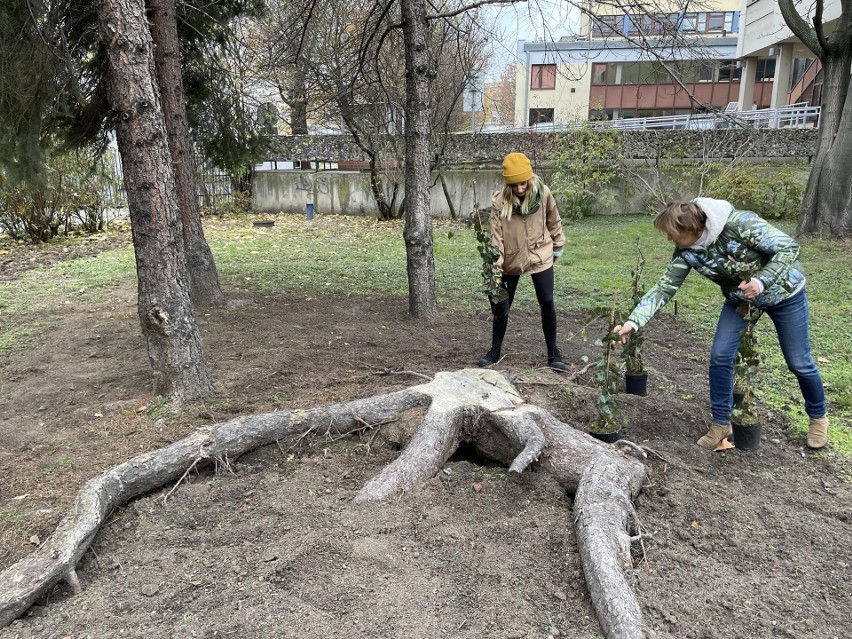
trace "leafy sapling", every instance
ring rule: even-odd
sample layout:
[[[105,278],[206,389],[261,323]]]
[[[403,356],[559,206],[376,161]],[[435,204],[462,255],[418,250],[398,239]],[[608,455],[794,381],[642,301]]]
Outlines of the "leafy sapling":
[[[501,286],[502,274],[496,263],[501,255],[499,249],[491,242],[490,225],[487,214],[483,215],[483,211],[476,207],[474,222],[474,228],[478,244],[477,248],[482,260],[481,277],[481,288],[494,303],[499,302],[507,296],[506,290]]]
[[[622,355],[625,361],[626,371],[630,373],[641,373],[645,372],[642,356],[642,348],[645,337],[644,333],[642,329],[630,333],[623,347]],[[645,260],[640,243],[640,238],[637,234],[636,243],[637,259],[636,266],[631,272],[631,294],[633,307],[637,306],[644,294],[644,289],[641,281]]]
[[[748,300],[741,308],[746,320],[746,324],[740,334],[740,342],[735,364],[735,372],[734,393],[743,397],[733,408],[731,416],[733,422],[741,426],[752,426],[758,424],[752,408],[754,399],[755,384],[759,367],[763,360],[758,348],[758,340],[755,330],[755,325],[763,311]],[[744,281],[749,281],[757,269],[756,265],[748,264],[738,273]]]
[[[600,357],[596,360],[594,377],[598,392],[598,406],[599,418],[588,425],[589,432],[598,433],[613,433],[619,431],[621,426],[616,416],[617,408],[612,398],[617,393],[617,385],[620,374],[620,367],[615,354],[615,346],[620,340],[620,336],[613,330],[616,324],[616,303],[614,298],[609,317],[607,334],[596,341],[595,345],[601,348]]]

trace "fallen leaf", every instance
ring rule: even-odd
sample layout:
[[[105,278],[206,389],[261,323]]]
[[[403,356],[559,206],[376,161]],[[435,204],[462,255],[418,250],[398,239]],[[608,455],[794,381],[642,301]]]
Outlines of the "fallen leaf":
[[[817,359],[818,363],[826,364],[831,362],[830,361],[828,358],[824,357],[818,357]]]
[[[691,523],[691,527],[694,529],[699,529],[700,527],[700,526],[697,521],[693,520]]]
[[[478,493],[481,492],[482,488],[482,485],[478,482],[473,484],[473,490]]]
[[[34,545],[40,545],[40,540],[38,536],[37,535],[33,535],[29,538],[29,542],[33,544]]]

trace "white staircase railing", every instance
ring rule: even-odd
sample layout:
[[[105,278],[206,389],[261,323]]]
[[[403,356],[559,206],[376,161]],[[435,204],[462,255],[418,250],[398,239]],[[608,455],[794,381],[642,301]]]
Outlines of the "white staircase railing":
[[[545,131],[569,130],[585,126],[637,131],[660,129],[677,130],[699,130],[743,127],[758,128],[817,128],[819,123],[820,107],[802,103],[790,105],[775,109],[760,109],[745,111],[731,111],[652,117],[631,118],[610,120],[597,120],[565,124],[543,123],[528,127],[500,129],[518,131],[530,130]]]

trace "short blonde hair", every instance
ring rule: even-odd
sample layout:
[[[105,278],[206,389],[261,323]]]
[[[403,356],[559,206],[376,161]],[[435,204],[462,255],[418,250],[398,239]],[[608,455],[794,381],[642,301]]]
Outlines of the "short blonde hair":
[[[707,218],[706,214],[697,203],[691,202],[669,202],[662,211],[656,215],[653,221],[654,227],[665,234],[680,237],[694,235],[700,235],[705,230]]]

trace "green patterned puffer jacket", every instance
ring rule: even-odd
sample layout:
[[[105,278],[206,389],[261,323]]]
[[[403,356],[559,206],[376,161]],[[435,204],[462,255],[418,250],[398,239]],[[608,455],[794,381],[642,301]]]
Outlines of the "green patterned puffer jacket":
[[[756,276],[762,283],[765,290],[752,302],[760,308],[771,307],[799,292],[805,286],[805,276],[798,261],[799,245],[790,237],[751,211],[738,211],[732,207],[717,237],[710,240],[705,249],[696,248],[676,249],[661,278],[643,297],[627,319],[640,329],[674,296],[692,268],[719,285],[724,296],[735,304],[747,301],[737,286],[743,281],[738,274],[748,263],[757,266]],[[698,198],[698,202],[710,217],[710,212],[703,202],[723,203],[723,201]]]

